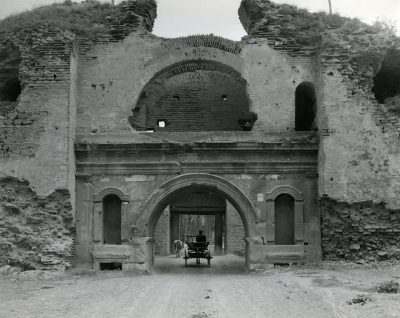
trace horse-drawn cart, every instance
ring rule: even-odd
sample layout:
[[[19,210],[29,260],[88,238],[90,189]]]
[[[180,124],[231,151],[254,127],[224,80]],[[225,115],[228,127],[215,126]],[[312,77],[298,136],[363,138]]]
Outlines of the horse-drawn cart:
[[[191,240],[186,240],[187,248],[185,248],[184,256],[185,262],[185,268],[187,265],[187,260],[191,258],[196,258],[196,264],[200,264],[200,259],[205,258],[203,259],[207,259],[207,263],[209,268],[211,265],[211,261],[212,257],[210,253],[209,244],[209,242],[198,242]],[[196,236],[194,236],[188,236],[188,238],[192,238]]]

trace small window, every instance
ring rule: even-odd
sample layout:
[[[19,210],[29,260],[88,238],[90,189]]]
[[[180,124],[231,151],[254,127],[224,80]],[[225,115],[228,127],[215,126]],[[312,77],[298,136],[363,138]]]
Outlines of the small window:
[[[157,123],[158,127],[161,128],[165,128],[166,126],[166,121],[164,120],[158,120]]]
[[[381,104],[385,104],[393,110],[399,111],[400,107],[400,50],[395,49],[391,49],[387,53],[383,62],[381,68],[377,74],[374,78],[374,86],[372,89],[372,91],[375,95],[376,100]]]
[[[316,95],[315,88],[313,84],[309,82],[303,82],[297,87],[295,95],[295,131],[310,131],[317,130],[316,122],[315,120],[316,114],[317,100]]]

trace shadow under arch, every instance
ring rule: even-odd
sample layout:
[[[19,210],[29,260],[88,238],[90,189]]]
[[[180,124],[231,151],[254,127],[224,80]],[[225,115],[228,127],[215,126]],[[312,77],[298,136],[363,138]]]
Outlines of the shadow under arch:
[[[246,237],[253,237],[257,235],[256,225],[257,221],[257,215],[254,207],[249,199],[243,192],[230,182],[221,177],[209,174],[195,173],[193,174],[186,174],[178,176],[160,185],[146,201],[143,206],[141,217],[138,220],[137,225],[140,235],[149,237],[153,237],[158,220],[164,209],[175,195],[189,189],[198,189],[198,188],[210,190],[220,195],[231,203],[239,213],[244,227]]]
[[[132,115],[128,118],[131,126],[137,131],[168,131],[213,130],[241,130],[238,121],[242,116],[247,116],[250,111],[250,99],[248,93],[248,85],[247,81],[238,70],[229,65],[218,61],[206,59],[198,60],[184,60],[170,65],[155,73],[149,81],[145,84],[132,108]],[[224,127],[220,127],[222,122],[214,119],[216,115],[224,118]],[[196,72],[209,75],[193,77]],[[158,120],[164,121],[165,125],[158,127]],[[199,111],[203,119],[199,121]],[[186,76],[187,72],[193,75]],[[186,75],[180,79],[180,75]],[[178,112],[180,116],[176,116]]]

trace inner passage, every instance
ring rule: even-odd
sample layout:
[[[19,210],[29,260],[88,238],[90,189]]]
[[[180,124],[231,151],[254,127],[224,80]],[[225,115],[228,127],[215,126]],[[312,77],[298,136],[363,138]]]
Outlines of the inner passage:
[[[181,194],[171,201],[161,215],[156,227],[155,234],[156,245],[155,246],[155,252],[157,256],[175,255],[174,241],[179,240],[185,243],[189,240],[195,240],[195,236],[201,231],[207,236],[207,239],[210,243],[210,249],[212,256],[217,256],[227,254],[234,254],[240,256],[244,256],[245,245],[243,239],[245,235],[244,227],[239,214],[233,206],[224,198],[212,192],[206,191],[189,191]]]

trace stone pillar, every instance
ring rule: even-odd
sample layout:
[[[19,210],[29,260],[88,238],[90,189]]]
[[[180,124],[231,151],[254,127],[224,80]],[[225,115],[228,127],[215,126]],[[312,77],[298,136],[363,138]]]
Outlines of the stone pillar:
[[[275,204],[274,200],[269,200],[266,202],[267,214],[267,220],[266,239],[266,244],[275,244]]]
[[[152,237],[132,237],[132,243],[134,250],[133,258],[132,259],[132,263],[125,268],[133,269],[137,270],[150,271],[154,264],[154,253],[155,239]]]
[[[255,247],[260,246],[262,246],[262,241],[261,237],[245,237],[244,239],[246,244],[245,251],[245,272],[248,273],[252,270],[252,264],[254,264],[258,263],[258,258],[257,252]]]
[[[102,202],[100,201],[97,201],[93,202],[93,241],[96,242],[101,242],[102,240],[102,225],[103,227]]]
[[[221,255],[222,253],[223,232],[223,214],[219,213],[215,215],[215,249],[214,251],[215,255]]]
[[[295,201],[295,209],[294,218],[295,216],[294,225],[294,229],[295,243],[298,244],[303,244],[304,240],[304,201]]]
[[[125,244],[129,242],[130,228],[125,225],[128,224],[128,206],[129,202],[125,201],[123,201],[121,207],[121,242],[122,244],[126,243]]]
[[[169,251],[174,254],[175,252],[173,249],[173,244],[174,240],[181,239],[179,236],[179,214],[170,212],[170,240]]]

